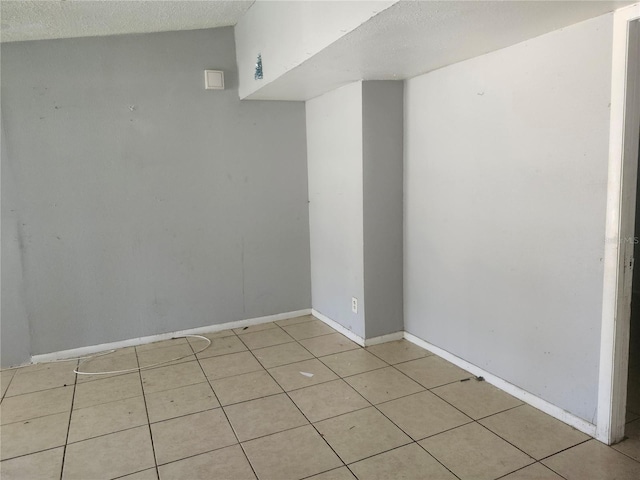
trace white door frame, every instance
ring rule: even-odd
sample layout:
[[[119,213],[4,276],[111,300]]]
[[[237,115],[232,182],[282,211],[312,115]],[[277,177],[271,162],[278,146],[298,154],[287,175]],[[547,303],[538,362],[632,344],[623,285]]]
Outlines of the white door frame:
[[[636,184],[638,161],[638,135],[640,120],[640,24],[640,3],[614,11],[610,130],[604,272],[602,323],[596,438],[607,444],[613,444],[623,439],[624,434],[626,407],[632,274],[633,262]]]

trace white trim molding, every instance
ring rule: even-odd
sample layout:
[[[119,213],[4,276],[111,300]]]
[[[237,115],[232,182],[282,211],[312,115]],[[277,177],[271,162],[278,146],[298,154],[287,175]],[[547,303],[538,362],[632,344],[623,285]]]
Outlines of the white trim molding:
[[[316,310],[312,308],[311,314],[332,328],[345,336],[356,343],[361,346],[365,346],[365,339],[361,337],[345,327]]]
[[[127,347],[141,345],[169,339],[186,335],[198,335],[232,329],[255,325],[298,317],[311,314],[311,309],[301,310],[266,316],[212,325],[179,331],[148,336],[108,343],[43,354],[31,356],[31,363],[40,363],[67,359],[86,356],[101,352]]]
[[[476,376],[482,376],[484,380],[516,398],[553,417],[593,437],[596,432],[596,426],[531,393],[526,391],[519,387],[510,383],[505,380],[490,373],[477,366],[466,361],[447,351],[442,349],[405,331],[404,338],[414,344],[431,352]]]
[[[365,346],[371,346],[392,341],[403,340],[405,331],[396,332],[376,337],[365,339]]]
[[[314,309],[312,309],[312,315],[359,345],[365,347],[392,341],[400,340],[404,338],[404,332],[402,331],[392,333],[372,338],[363,338],[353,332],[334,320],[333,320]]]
[[[612,72],[606,223],[605,228],[604,267],[601,336],[596,439],[611,445],[624,437],[630,310],[634,242],[629,241],[634,235],[637,159],[638,139],[637,135],[638,121],[637,96],[639,79],[638,67],[638,24],[631,24],[640,18],[640,2],[615,11],[613,18]],[[634,127],[636,131],[634,138],[625,139]]]

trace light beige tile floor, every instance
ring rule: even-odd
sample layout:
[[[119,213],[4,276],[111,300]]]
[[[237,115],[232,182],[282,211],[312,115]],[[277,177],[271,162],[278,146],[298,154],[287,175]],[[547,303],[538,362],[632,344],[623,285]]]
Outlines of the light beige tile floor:
[[[213,345],[196,356],[206,343],[198,338],[178,339],[123,349],[83,364],[84,371],[129,368],[188,355],[185,359],[130,374],[74,376],[74,361],[1,371],[2,390],[0,438],[0,476],[2,480],[123,478],[130,480],[173,479],[278,480],[461,479],[548,480],[569,479],[640,479],[640,418],[630,415],[627,430],[628,439],[610,448],[529,406],[425,350],[403,340],[361,348],[310,315],[271,323],[207,334]]]

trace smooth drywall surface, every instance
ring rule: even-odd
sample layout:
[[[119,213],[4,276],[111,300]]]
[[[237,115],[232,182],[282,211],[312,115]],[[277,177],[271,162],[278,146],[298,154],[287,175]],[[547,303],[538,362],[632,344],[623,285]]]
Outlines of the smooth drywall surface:
[[[28,319],[24,299],[24,290],[22,249],[24,244],[24,240],[20,223],[19,206],[19,197],[9,156],[4,131],[4,122],[2,122],[0,143],[1,149],[1,181],[2,194],[1,217],[2,240],[1,245],[1,317],[0,321],[1,335],[1,362],[2,367],[18,365],[29,361],[30,357],[30,339]]]
[[[584,1],[400,1],[369,19],[349,33],[342,36],[305,61],[267,83],[254,81],[252,77],[241,76],[241,83],[254,83],[259,89],[248,98],[268,100],[307,100],[351,82],[362,80],[398,80],[411,78],[458,62],[476,57],[606,13],[629,4],[628,2]],[[280,54],[298,47],[298,42],[293,40],[282,44],[276,53]]]
[[[365,322],[366,338],[371,338],[403,330],[403,275],[402,271],[403,251],[403,81],[366,81],[362,83],[363,193],[364,269],[364,294],[367,306]]]
[[[313,56],[369,19],[398,1],[309,1],[299,0],[297,1],[257,1],[238,22],[235,29],[240,86],[239,93],[241,98],[245,98]],[[258,54],[262,55],[263,69],[263,79],[254,80],[255,67]]]
[[[365,333],[364,322],[365,309],[363,275],[363,187],[362,106],[362,85],[360,81],[335,90],[306,103],[307,147],[308,169],[312,304],[313,308],[362,337]],[[352,296],[358,299],[358,313],[353,313],[351,309]]]
[[[607,172],[612,33],[612,15],[605,15],[505,49],[408,80],[405,89],[405,330],[484,369],[588,421],[594,423],[597,404]]]
[[[2,104],[6,137],[21,203],[26,310],[30,318],[32,354],[37,354],[297,310],[310,307],[309,234],[304,103],[238,101],[233,30],[229,28],[196,31],[2,44]],[[204,69],[225,70],[226,91],[204,89]]]

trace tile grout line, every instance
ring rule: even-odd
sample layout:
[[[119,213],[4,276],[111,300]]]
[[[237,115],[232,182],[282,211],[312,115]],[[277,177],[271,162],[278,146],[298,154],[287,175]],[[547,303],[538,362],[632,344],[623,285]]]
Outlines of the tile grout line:
[[[229,419],[227,413],[224,408],[220,400],[204,370],[199,360],[196,355],[197,363],[201,370],[220,407],[219,407],[223,413],[228,424],[231,429],[236,440],[242,451],[244,456],[254,475],[257,480],[258,476],[255,471],[254,467],[250,461],[244,448],[242,444],[239,439],[235,429]],[[211,345],[213,345],[214,339],[208,339],[211,340]],[[190,343],[191,349],[195,352],[192,345]],[[239,337],[236,333],[236,338],[240,338]],[[240,340],[243,345],[245,344]]]
[[[413,437],[398,425],[390,418],[383,412],[377,406],[388,402],[380,402],[379,404],[375,404],[371,402],[367,399],[344,379],[349,377],[342,377],[335,372],[341,380],[342,379],[346,383],[355,391],[369,403],[379,413],[390,422],[412,441],[411,442],[376,454],[359,460],[357,461],[361,461],[386,452],[409,445],[413,443],[417,444],[419,448],[421,448],[430,456],[444,468],[448,471],[457,479],[459,479],[459,477],[453,473],[450,469],[439,460],[420,445],[419,446],[418,441],[414,440]],[[417,394],[423,392],[415,392],[411,394],[389,400],[389,402]],[[378,358],[392,367],[394,366],[389,364],[385,360],[381,358],[376,356]],[[347,464],[347,467],[355,477],[356,476],[349,466]],[[381,367],[382,368],[370,371],[380,370],[388,367]],[[426,388],[417,382],[416,383],[423,388]],[[364,350],[367,351],[365,347],[360,347]],[[400,372],[409,378],[404,372]],[[414,382],[416,380],[410,379]],[[361,372],[364,373],[369,373],[367,372]],[[331,369],[328,365],[327,367]],[[355,374],[354,376],[360,374]],[[372,353],[374,356],[376,355]]]
[[[477,421],[491,416],[499,414],[512,409],[521,407],[525,403],[504,410],[478,419],[474,419],[461,410],[456,407],[432,391],[432,389],[438,388],[444,386],[460,382],[463,380],[459,380],[428,388],[423,385],[419,382],[412,378],[407,374],[396,367],[396,365],[406,363],[424,358],[435,355],[432,353],[431,355],[427,355],[403,362],[399,362],[395,364],[388,364],[409,379],[419,385],[427,391],[435,395],[465,416],[470,419],[470,421],[452,428],[426,437],[418,441],[413,439],[413,437],[406,432],[384,413],[377,407],[380,405],[413,395],[415,395],[422,392],[417,392],[400,397],[389,400],[385,402],[381,402],[378,404],[372,404],[373,407],[406,435],[410,438],[421,448],[451,473],[458,478],[451,470],[438,459],[429,452],[421,445],[417,442],[424,440],[424,439],[433,437],[446,432],[446,431],[450,431],[460,427],[468,425],[471,423],[476,423],[491,433],[497,436],[517,449],[529,457],[534,460],[534,464],[538,461],[536,459],[513,444],[488,428],[481,424]],[[386,363],[388,362],[374,353],[367,351]],[[349,377],[339,377],[343,379]],[[366,346],[362,348],[366,350]],[[382,369],[387,367],[381,367]],[[362,373],[368,373],[367,371]],[[509,472],[508,474],[513,472]],[[326,367],[330,368],[329,366]]]
[[[340,456],[329,443],[323,435],[319,431],[316,426],[312,423],[300,408],[290,396],[288,392],[281,386],[269,371],[266,368],[265,370],[272,379],[283,391],[289,400],[306,420],[328,447],[334,454],[339,461],[342,462],[343,466],[347,466],[346,464]],[[249,350],[255,359],[255,356],[251,350]],[[304,426],[294,427],[297,428],[301,428],[306,426],[302,425]],[[276,432],[270,435],[273,435],[281,432]],[[297,340],[295,341],[299,344]],[[314,356],[315,360],[317,358]],[[326,383],[325,381],[321,383]],[[340,467],[335,467],[338,468]]]
[[[460,480],[460,478],[441,462],[423,447],[416,441],[412,439],[412,441],[403,445],[397,446],[379,453],[374,454],[355,461],[347,465],[347,466],[364,461],[377,456],[383,454],[414,444],[419,448],[420,448],[450,473],[457,479]]]
[[[436,386],[426,390],[435,395],[440,399],[458,411],[472,420],[472,421],[435,434],[424,438],[421,441],[427,438],[431,438],[441,434],[470,424],[475,423],[486,430],[509,444],[535,461],[533,463],[538,461],[528,453],[524,451],[506,439],[491,430],[487,427],[478,422],[481,420],[522,406],[525,404],[518,405],[487,416],[476,419],[473,418],[457,407],[435,393],[432,390],[443,386],[457,383],[461,383],[464,379],[455,381],[445,384]],[[444,466],[441,462],[421,445],[418,445],[422,448],[440,463]],[[405,373],[397,369],[396,369],[409,378],[411,378]],[[417,383],[425,388],[423,385],[416,381]],[[514,472],[509,472],[506,474],[513,473]],[[531,465],[531,463],[524,467]],[[425,356],[420,358],[426,358]],[[445,468],[449,469],[445,465]]]
[[[428,352],[431,354],[425,356],[414,359],[396,363],[391,365],[393,367],[401,373],[420,385],[425,388],[431,393],[435,395],[442,400],[461,413],[470,418],[473,422],[468,422],[462,425],[447,430],[445,431],[450,431],[457,428],[467,425],[471,423],[477,423],[477,424],[515,448],[535,461],[521,468],[525,468],[536,463],[541,463],[543,460],[575,447],[581,444],[594,439],[590,435],[588,439],[578,443],[566,448],[560,450],[539,460],[536,459],[530,454],[518,447],[510,441],[487,427],[480,423],[480,419],[481,420],[497,415],[523,406],[527,404],[523,402],[519,405],[502,410],[498,412],[475,419],[472,418],[467,414],[451,403],[444,398],[439,395],[435,392],[433,390],[447,385],[451,385],[456,383],[461,382],[466,379],[463,379],[428,388],[423,385],[412,378],[404,372],[397,368],[396,365],[404,364],[413,361],[418,360],[422,358],[427,358],[431,356],[435,356],[441,358],[432,352]],[[430,438],[445,432],[444,431],[424,438]],[[634,460],[640,463],[640,461],[626,455],[624,455]],[[470,379],[477,379],[472,373]],[[514,472],[510,472],[504,475],[508,475]],[[371,353],[375,356],[375,352],[368,352]],[[379,358],[384,361],[385,360],[376,355]],[[607,447],[612,448],[611,445]],[[423,449],[425,448],[420,445]],[[403,398],[402,396],[398,398]],[[386,401],[382,403],[387,403]],[[618,453],[623,453],[622,451]],[[425,439],[419,440],[421,441]]]
[[[64,445],[61,465],[60,470],[60,480],[64,479],[63,478],[66,459],[66,452],[68,444],[71,423],[73,415],[73,407],[75,399],[76,388],[78,381],[78,375],[74,373],[74,377],[73,392],[72,396],[70,409],[69,414],[69,419],[65,441]],[[76,367],[73,369],[77,369],[78,362],[76,359]]]
[[[344,377],[341,376],[328,365],[326,366],[367,402],[379,413],[410,439],[410,442],[400,446],[360,459],[355,462],[351,462],[351,465],[358,462],[405,446],[415,443],[421,448],[432,458],[448,471],[456,478],[460,478],[435,457],[420,445],[405,431],[376,406],[377,405],[367,399],[348,382],[344,379],[354,376],[374,371],[381,370],[390,366],[395,368],[394,365],[390,364],[385,360],[366,349],[366,347],[359,347],[376,357],[387,365],[387,367],[383,367],[365,372]],[[388,401],[398,400],[399,398],[403,398],[422,392],[416,392],[390,400]],[[426,389],[425,387],[409,377],[403,372],[397,369],[395,369],[422,387]],[[345,463],[345,465],[353,475],[357,478],[355,474],[349,466],[350,465]],[[341,415],[346,415],[353,412],[348,412]],[[338,415],[330,418],[336,418]],[[379,404],[386,403],[387,402],[382,402]],[[321,361],[317,356],[316,358]]]
[[[530,467],[534,465],[539,464],[544,468],[550,468],[538,461],[534,462],[534,463],[524,466],[513,471],[505,474],[495,479],[495,480],[499,480],[503,479],[508,476]],[[563,476],[554,471],[555,470],[550,469],[550,470],[561,478],[565,480],[568,480]]]
[[[2,403],[3,402],[10,387],[17,373],[18,372],[16,372],[12,374],[8,384],[7,383],[7,387],[3,393],[1,399],[0,398],[0,403]]]
[[[308,480],[316,476],[324,474],[330,472],[336,471],[342,468],[346,468],[352,473],[351,471],[346,464],[343,464],[343,465],[326,470],[306,476],[299,479],[300,480]]]
[[[153,459],[155,468],[156,476],[159,480],[159,472],[157,459],[151,426],[146,399],[144,392],[144,386],[142,378],[142,370],[138,370],[137,374],[138,373],[140,384],[142,391],[143,402],[145,407],[145,411],[147,419],[147,426],[149,431],[151,443]],[[136,361],[138,365],[138,368],[140,368],[140,363],[137,349],[138,348],[134,347],[135,357],[136,355]]]
[[[550,467],[544,464],[541,461],[536,463],[539,463],[550,470],[551,471],[560,477],[565,480],[567,480],[567,478],[559,473],[557,471]]]
[[[471,419],[472,421],[433,435],[426,437],[420,441],[430,438],[454,429],[469,425],[471,423],[475,423],[507,443],[535,461],[511,472],[506,473],[503,477],[521,469],[525,468],[541,461],[564,451],[575,447],[594,438],[590,437],[588,439],[566,448],[560,450],[552,454],[537,460],[530,454],[514,444],[509,440],[500,435],[484,425],[480,423],[480,421],[496,415],[522,407],[526,405],[525,403],[512,407],[500,411],[477,419],[474,419],[464,412],[440,396],[435,392],[428,390],[440,399]],[[438,388],[443,385],[438,386],[432,388]],[[455,382],[451,382],[450,384],[457,383]],[[461,382],[462,380],[457,381]]]
[[[1,462],[5,462],[10,461],[21,458],[26,457],[30,455],[38,454],[49,451],[64,447],[64,445],[59,445],[57,446],[44,448],[44,449],[33,452],[21,454],[8,458],[1,460]]]
[[[382,412],[378,409],[376,405],[371,402],[367,399],[344,379],[349,377],[342,377],[336,372],[328,365],[324,364],[320,359],[321,358],[314,355],[315,359],[320,361],[323,365],[336,375],[339,379],[346,383],[349,387],[353,389],[356,394],[357,394],[365,401],[369,404],[369,406],[359,409],[330,417],[326,419],[320,420],[317,422],[328,420],[332,418],[336,418],[343,415],[347,415],[356,411],[360,411],[369,408],[373,407],[374,408],[404,434],[408,437],[410,441],[400,446],[391,448],[391,449],[376,453],[376,454],[360,459],[355,462],[351,462],[351,464],[358,462],[389,451],[409,445],[413,443],[418,443],[413,438],[397,425]],[[317,428],[314,423],[310,421],[308,417],[302,411],[289,395],[289,391],[284,391],[283,387],[284,394],[285,393],[289,399],[306,419],[309,423],[316,431],[329,447],[343,463],[344,466],[355,476],[355,474],[349,466],[340,456],[333,448]],[[456,478],[458,479],[460,478],[456,475],[447,467],[420,445],[417,445],[421,448],[437,462],[440,464]],[[302,387],[299,389],[290,390],[292,391],[301,390],[301,389],[324,384],[337,380],[335,379],[326,382],[322,382],[306,387]],[[393,365],[387,364],[389,363],[379,357],[378,358],[386,364],[393,367]],[[369,370],[372,371],[379,370],[388,367],[382,367],[379,369]],[[305,347],[299,342],[301,341],[296,340],[300,346]],[[265,369],[270,376],[272,374],[266,369]],[[358,346],[360,348],[366,351],[364,347]],[[399,372],[401,373],[409,378],[404,372]],[[278,383],[276,379],[272,376],[273,380]],[[329,354],[322,357],[329,356],[334,354]],[[263,438],[270,435],[266,435],[259,438]],[[350,376],[360,375],[359,374],[355,374]],[[425,388],[417,382],[422,388]],[[340,353],[344,353],[342,352],[337,352],[335,354]],[[252,354],[253,354],[253,351],[249,350]],[[351,350],[358,350],[356,348]],[[414,382],[416,380],[410,379]],[[363,373],[369,373],[367,372],[360,372]],[[351,351],[350,349],[345,351]],[[409,394],[408,397],[413,394]],[[299,426],[294,428],[300,428]],[[280,431],[275,433],[281,433]],[[317,338],[315,337],[309,337],[312,338]],[[338,331],[334,333],[339,333]],[[296,361],[292,363],[297,363]],[[419,391],[415,393],[420,393]],[[398,398],[403,398],[402,396]],[[291,430],[290,428],[286,430]],[[314,354],[310,352],[312,355]]]
[[[636,463],[640,463],[640,460],[635,458],[624,452],[614,448],[611,446],[607,446],[610,448],[611,448],[617,452],[636,462]]]
[[[114,434],[124,432],[146,426],[143,424],[141,425],[137,425],[120,429],[112,432],[104,433],[79,440],[74,441],[67,444],[68,445],[73,445],[81,443],[86,441],[93,440]],[[153,467],[148,467],[149,469]]]
[[[464,412],[450,403],[435,392],[433,390],[443,386],[457,383],[462,380],[459,380],[428,388],[415,380],[408,375],[397,368],[396,365],[399,365],[423,358],[428,358],[430,355],[425,356],[403,362],[399,362],[396,364],[388,364],[385,360],[364,348],[359,346],[358,348],[351,350],[346,350],[351,351],[361,348],[375,356],[389,366],[394,367],[398,371],[425,389],[424,391],[428,391],[449,405],[456,410],[460,412],[465,416],[470,418],[470,422],[466,423],[426,437],[420,440],[415,440],[381,411],[379,410],[378,405],[381,405],[392,402],[401,398],[404,398],[412,395],[416,395],[422,392],[416,392],[396,398],[377,404],[373,404],[366,399],[364,399],[369,405],[373,407],[393,424],[397,428],[408,436],[412,440],[409,443],[380,452],[350,463],[353,464],[378,455],[415,443],[437,461],[440,463],[438,459],[434,457],[423,447],[418,442],[428,438],[430,438],[454,429],[461,427],[470,423],[476,423],[491,433],[495,435],[518,450],[522,452],[533,460],[533,463],[528,464],[513,471],[505,474],[498,478],[502,478],[513,473],[539,463],[546,468],[548,468],[552,471],[557,474],[553,469],[542,463],[544,460],[576,447],[594,439],[589,436],[589,438],[573,445],[546,456],[538,460],[509,441],[487,427],[481,424],[480,421],[490,417],[498,415],[505,412],[519,408],[525,405],[524,403],[488,415],[475,419],[471,418]],[[382,369],[387,368],[386,366],[343,377],[338,374],[328,365],[321,361],[322,358],[346,352],[344,351],[330,354],[319,357],[310,352],[305,346],[300,343],[300,340],[292,339],[292,341],[281,344],[272,345],[265,347],[261,347],[255,350],[260,350],[260,348],[268,348],[273,346],[277,346],[295,342],[306,351],[307,351],[312,355],[312,359],[300,360],[303,361],[314,359],[319,360],[324,366],[337,375],[337,379],[330,380],[305,387],[301,387],[297,389],[291,390],[291,392],[331,382],[339,379],[348,384],[350,388],[354,389],[359,396],[365,398],[344,379],[358,375]],[[216,407],[204,410],[205,411],[213,410],[218,408],[222,408],[226,418],[233,431],[237,441],[243,450],[246,458],[254,473],[253,466],[249,460],[243,447],[237,436],[229,419],[226,415],[225,407],[238,404],[269,397],[270,396],[280,395],[282,393],[286,394],[289,399],[296,407],[302,415],[322,438],[324,438],[313,424],[300,409],[298,406],[289,395],[290,392],[284,391],[276,394],[263,396],[256,399],[247,400],[224,406]],[[75,395],[77,391],[77,385],[88,383],[98,380],[103,380],[103,378],[92,379],[86,382],[78,383],[79,375],[74,376],[73,392],[71,402],[71,410],[69,414],[69,419],[66,438],[64,446],[60,477],[62,478],[64,472],[66,451],[68,445],[80,442],[81,441],[76,442],[68,443],[69,438],[71,421],[74,411],[73,407],[75,400]],[[152,444],[152,448],[154,451],[154,462],[157,476],[159,476],[158,466],[155,454],[155,449],[153,443],[153,436],[151,430],[151,424],[148,410],[146,402],[146,396],[142,382],[141,370],[136,373],[138,373],[141,384],[144,399],[148,425],[149,426]],[[10,397],[6,397],[6,393],[8,392],[12,382],[15,380],[15,373],[10,379],[4,394],[1,399],[18,397],[18,396],[41,392],[55,389],[61,387],[54,387],[41,390],[37,390],[33,392],[28,392]],[[205,376],[205,380],[209,385],[217,399],[217,395],[213,389],[210,379],[206,375],[200,361],[202,360],[194,356],[194,359],[198,361],[200,368]],[[265,367],[261,364],[253,350],[249,348],[247,350],[260,364],[263,370],[267,371],[270,377],[279,385],[277,381]],[[363,408],[330,417],[326,419],[318,420],[318,422],[326,420],[358,411],[370,407],[363,407]],[[186,359],[184,362],[180,362],[176,364],[171,363],[163,365],[159,365],[152,369],[172,366],[191,361]],[[330,449],[334,452],[348,470],[351,471],[349,467],[340,457],[326,440],[325,441]],[[279,432],[276,432],[256,438],[261,438],[297,428],[300,428],[300,426],[283,430]],[[303,339],[304,340],[335,334],[340,332],[335,332],[333,333],[327,333]],[[621,453],[637,463],[639,461],[623,452],[616,450],[617,453]],[[65,412],[57,412],[33,418],[41,418],[62,413]],[[301,361],[296,361],[270,368],[277,368],[281,366],[290,365]],[[136,358],[138,365],[140,364],[137,349],[133,348],[136,354]],[[32,453],[16,456],[11,459],[30,455],[31,454],[40,452],[30,452]],[[241,336],[233,332],[236,337],[240,339],[242,344],[246,346],[243,340],[242,342]],[[195,352],[193,345],[189,341],[185,342],[190,346],[191,350]],[[115,375],[111,377],[104,378],[105,381],[108,378],[113,378],[122,376],[127,374],[122,374],[120,375]],[[45,451],[52,450],[60,447],[53,447],[39,451]],[[168,391],[179,388],[183,388],[183,386],[179,387],[174,387],[163,391]],[[219,337],[218,339],[225,338],[230,338],[232,335]],[[191,458],[201,454],[199,453],[185,458]],[[336,470],[342,467],[336,467],[326,471]],[[294,325],[301,325],[308,322],[301,322]],[[230,378],[239,375],[231,375],[227,377],[222,378]],[[173,418],[177,418],[189,415],[189,413],[178,417],[171,417]],[[156,347],[159,349],[172,347],[168,346],[166,347]],[[95,404],[98,405],[103,405],[111,402],[105,402],[101,404]],[[285,331],[281,326],[276,324],[281,330]],[[443,466],[455,476],[444,464]],[[81,407],[84,408],[89,408],[96,405],[91,405],[88,407]],[[126,399],[134,398],[139,395],[132,397],[127,397]],[[172,463],[176,461],[183,460],[181,459],[166,463]],[[10,424],[21,422],[19,421],[15,422],[11,422]],[[220,450],[218,449],[213,449],[211,451]],[[103,436],[108,434],[100,435],[97,437]],[[562,475],[558,474],[560,477],[564,478]],[[213,342],[215,339],[209,339]],[[140,472],[146,470],[146,469],[140,470]],[[318,475],[318,473],[314,473],[313,475]],[[272,330],[271,328],[264,330]],[[206,357],[209,358],[216,358],[215,357]],[[246,372],[250,374],[254,372]],[[152,392],[156,394],[160,392]],[[640,419],[636,419],[636,421],[640,421]],[[130,428],[138,428],[138,426]],[[88,440],[90,439],[84,439],[82,441]],[[248,332],[251,333],[258,333],[256,332]],[[178,344],[183,346],[183,343]],[[235,353],[242,353],[240,352],[232,352]],[[118,430],[123,431],[128,429]],[[204,383],[205,381],[197,383]],[[219,447],[222,448],[228,448],[226,447]],[[117,400],[123,400],[122,398]],[[206,451],[201,453],[207,453]],[[90,437],[93,438],[98,438],[96,437]],[[124,476],[131,474],[129,473]]]
[[[23,422],[35,420],[65,413],[65,411],[60,411],[56,412],[50,413],[49,414],[26,418],[2,424],[1,427],[3,427],[16,424],[17,423],[21,423]],[[65,387],[60,387],[63,388],[67,388]]]

